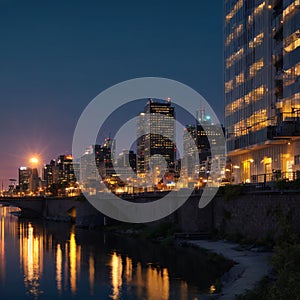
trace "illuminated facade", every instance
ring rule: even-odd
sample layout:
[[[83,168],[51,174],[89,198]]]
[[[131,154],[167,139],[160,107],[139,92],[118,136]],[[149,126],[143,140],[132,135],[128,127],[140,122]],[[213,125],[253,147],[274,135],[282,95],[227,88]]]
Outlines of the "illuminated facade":
[[[199,145],[197,144],[198,139],[197,130],[196,126],[190,125],[189,125],[185,127],[185,128],[183,136],[183,165],[181,171],[182,171],[182,175],[186,178],[192,177],[193,178],[198,179],[200,166],[199,167],[198,151],[198,147],[194,147]]]
[[[43,180],[45,181],[46,185],[46,187],[49,187],[54,184],[58,182],[58,176],[59,172],[58,167],[55,160],[51,160],[50,163],[45,165],[43,169]]]
[[[107,177],[113,176],[115,173],[115,171],[113,167],[113,159],[115,156],[115,151],[116,147],[115,140],[108,138],[106,138],[103,145],[98,147],[95,153],[96,163],[97,167],[99,168],[99,172],[102,178],[104,179]]]
[[[74,169],[75,168],[75,163],[73,163],[73,157],[70,155],[60,155],[57,160],[58,172],[59,176],[58,178],[59,182],[67,186],[72,186],[70,185],[75,184],[76,181]]]
[[[37,192],[39,187],[40,181],[40,179],[38,175],[38,171],[37,168],[21,167],[19,169],[19,184],[20,192],[27,194]]]
[[[51,160],[49,164],[44,165],[43,172],[43,180],[45,184],[45,191],[56,196],[66,194],[69,188],[73,188],[77,187],[75,172],[78,176],[80,173],[80,164],[73,162],[73,157],[70,155],[60,155],[57,160]]]
[[[232,179],[236,182],[251,182],[272,181],[279,178],[295,178],[294,173],[297,169],[297,157],[300,153],[298,138],[300,134],[299,118],[300,106],[299,78],[300,72],[300,10],[299,0],[226,0],[224,5],[225,13],[224,28],[225,100],[225,117],[227,148],[230,164],[229,169],[232,173]]]
[[[224,134],[224,128],[219,129],[219,127],[211,123],[210,115],[205,115],[204,109],[201,113],[202,116],[197,115],[197,119],[202,125],[198,123],[194,125],[189,125],[185,127],[183,138],[183,160],[182,171],[183,175],[190,180],[199,179],[197,178],[203,179],[207,178],[210,171],[211,161],[212,160],[211,153],[211,146],[212,146],[217,147],[217,138]],[[210,143],[208,137],[210,138],[212,145]],[[206,125],[204,130],[203,125]],[[189,139],[190,136],[193,139]]]
[[[138,173],[147,172],[150,170],[150,156],[159,155],[163,156],[167,163],[168,170],[174,171],[175,153],[176,151],[174,143],[175,133],[175,111],[169,100],[165,101],[161,101],[150,99],[144,108],[144,112],[140,114],[137,129],[137,134],[138,138],[137,143],[137,159]],[[160,116],[166,116],[164,118]]]
[[[137,125],[137,174],[141,176],[143,176],[143,174],[145,174],[145,131],[144,125],[145,123],[145,113],[143,112],[139,114]]]

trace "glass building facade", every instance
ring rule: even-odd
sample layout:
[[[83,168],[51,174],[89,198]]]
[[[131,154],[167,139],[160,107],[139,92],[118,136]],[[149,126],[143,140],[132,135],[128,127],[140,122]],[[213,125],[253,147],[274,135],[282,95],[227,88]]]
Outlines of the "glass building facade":
[[[166,101],[149,99],[149,100],[144,108],[144,112],[140,113],[137,128],[137,160],[138,174],[142,175],[144,173],[148,173],[151,167],[150,160],[154,161],[156,160],[155,155],[160,155],[165,159],[169,171],[174,171],[174,165],[176,157],[176,150],[174,142],[175,138],[175,111],[169,100]]]
[[[232,180],[239,182],[271,181],[275,178],[284,177],[291,179],[297,168],[297,158],[299,150],[300,124],[299,120],[300,106],[299,78],[300,72],[300,0],[225,0],[224,5],[224,45],[225,119],[227,148]]]

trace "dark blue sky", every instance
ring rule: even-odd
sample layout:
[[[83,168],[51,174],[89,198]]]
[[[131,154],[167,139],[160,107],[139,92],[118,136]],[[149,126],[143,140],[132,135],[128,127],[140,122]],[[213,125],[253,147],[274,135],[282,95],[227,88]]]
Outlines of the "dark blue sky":
[[[221,121],[223,120],[222,60],[222,0],[205,1],[84,1],[46,0],[42,1],[0,0],[0,96],[1,100],[0,121],[1,130],[0,163],[0,179],[4,178],[16,177],[18,165],[28,165],[28,156],[32,153],[40,153],[45,163],[61,154],[71,152],[72,135],[78,119],[85,106],[102,90],[117,83],[131,78],[149,76],[165,77],[183,82],[202,94],[215,110]]]

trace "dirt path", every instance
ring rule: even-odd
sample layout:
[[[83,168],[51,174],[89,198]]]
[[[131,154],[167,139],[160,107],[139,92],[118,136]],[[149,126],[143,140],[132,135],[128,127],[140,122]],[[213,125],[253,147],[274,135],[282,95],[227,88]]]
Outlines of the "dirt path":
[[[226,273],[221,279],[223,287],[220,296],[215,299],[228,300],[233,300],[235,296],[241,294],[247,290],[253,289],[256,283],[257,283],[270,272],[270,267],[268,263],[271,253],[261,252],[255,251],[255,249],[249,250],[244,250],[237,244],[224,241],[212,241],[199,240],[195,241],[189,241],[190,244],[212,251],[236,262],[237,264]]]

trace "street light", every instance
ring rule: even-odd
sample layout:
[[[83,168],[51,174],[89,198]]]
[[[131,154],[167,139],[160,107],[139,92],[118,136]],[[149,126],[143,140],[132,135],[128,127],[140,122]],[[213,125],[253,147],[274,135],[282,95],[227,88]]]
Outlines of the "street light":
[[[37,165],[39,163],[39,159],[35,156],[34,156],[30,158],[29,161],[32,165]]]

